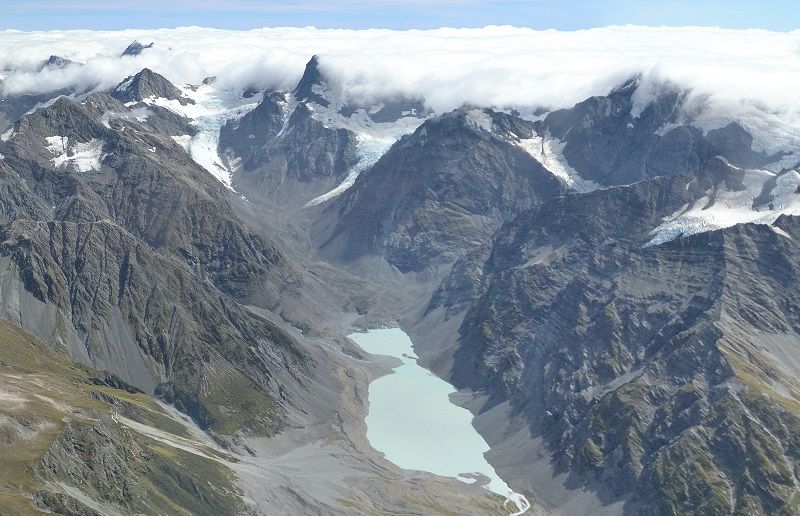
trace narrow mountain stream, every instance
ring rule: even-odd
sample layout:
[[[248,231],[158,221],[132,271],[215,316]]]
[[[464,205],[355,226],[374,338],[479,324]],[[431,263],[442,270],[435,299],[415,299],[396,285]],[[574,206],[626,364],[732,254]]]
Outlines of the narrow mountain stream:
[[[522,494],[516,493],[500,478],[483,455],[491,448],[472,425],[473,415],[467,410],[450,402],[449,395],[457,391],[454,387],[418,364],[411,340],[400,328],[372,330],[348,336],[368,353],[394,357],[402,361],[390,374],[374,380],[369,386],[369,411],[366,419],[368,440],[372,446],[400,468],[428,472],[441,476],[452,477],[466,483],[484,482],[483,487],[506,498],[508,508],[513,510],[512,515],[522,514],[530,508],[530,504]]]

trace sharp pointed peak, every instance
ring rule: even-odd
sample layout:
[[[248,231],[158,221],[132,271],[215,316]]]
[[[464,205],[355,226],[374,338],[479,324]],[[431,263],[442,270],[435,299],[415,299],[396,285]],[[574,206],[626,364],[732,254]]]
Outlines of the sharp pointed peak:
[[[48,59],[42,62],[39,69],[43,70],[46,68],[62,68],[74,63],[69,59],[55,55],[50,55]]]
[[[326,107],[330,105],[330,101],[325,97],[324,92],[326,85],[325,78],[319,68],[319,59],[318,55],[313,55],[307,63],[302,77],[293,91],[294,96],[300,101],[307,101],[316,103]]]
[[[320,61],[319,55],[313,54],[305,66],[304,74],[314,73],[318,74],[320,73],[319,69]]]
[[[146,67],[139,71],[136,75],[135,73],[134,77],[140,77],[138,78],[147,77],[156,77],[163,78],[164,80],[168,80],[162,76],[151,69],[147,67]]]
[[[165,77],[149,68],[143,68],[140,72],[127,78],[116,86],[111,92],[111,96],[124,102],[139,101],[152,96],[174,100],[179,100],[182,104],[194,102],[184,96],[182,91],[178,88]]]
[[[141,54],[141,52],[154,46],[153,41],[146,45],[144,45],[137,40],[135,40],[122,52],[121,56],[135,56]]]

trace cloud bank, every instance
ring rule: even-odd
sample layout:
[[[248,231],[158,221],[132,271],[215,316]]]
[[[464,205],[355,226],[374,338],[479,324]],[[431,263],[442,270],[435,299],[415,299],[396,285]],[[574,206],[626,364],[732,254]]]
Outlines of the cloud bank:
[[[310,55],[319,54],[322,69],[330,78],[331,86],[352,100],[368,100],[389,94],[421,95],[438,112],[468,103],[496,107],[567,107],[592,95],[601,95],[631,76],[642,73],[647,85],[669,80],[730,110],[758,108],[796,126],[800,116],[800,92],[796,80],[800,75],[800,31],[778,33],[759,30],[732,30],[712,28],[650,28],[633,26],[613,27],[570,32],[492,26],[479,29],[442,29],[421,31],[361,30],[323,30],[312,28],[274,28],[243,31],[230,31],[192,27],[160,30],[18,32],[0,31],[0,70],[5,70],[1,94],[36,93],[72,87],[82,90],[106,89],[147,66],[179,85],[195,84],[214,74],[222,87],[290,89],[296,84]],[[38,71],[39,64],[53,54],[81,63],[63,69]],[[156,46],[135,57],[118,57],[133,39]]]

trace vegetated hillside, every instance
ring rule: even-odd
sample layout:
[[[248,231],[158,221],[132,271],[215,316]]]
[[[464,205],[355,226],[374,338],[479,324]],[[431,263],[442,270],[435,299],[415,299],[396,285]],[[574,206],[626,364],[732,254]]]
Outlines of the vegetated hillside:
[[[151,397],[110,374],[71,363],[49,349],[45,343],[0,319],[0,455],[0,505],[4,514],[27,514],[48,511],[64,514],[147,513],[195,514],[239,514],[246,510],[242,495],[226,462],[234,459],[205,444],[193,435],[182,420],[164,409]]]

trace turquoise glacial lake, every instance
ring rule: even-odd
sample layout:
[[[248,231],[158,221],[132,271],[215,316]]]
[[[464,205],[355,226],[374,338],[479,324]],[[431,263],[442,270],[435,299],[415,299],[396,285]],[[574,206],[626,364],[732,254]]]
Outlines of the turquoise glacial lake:
[[[482,482],[484,488],[504,497],[517,506],[512,514],[522,514],[531,507],[524,496],[513,491],[486,460],[484,454],[491,448],[472,425],[473,415],[466,409],[452,403],[449,396],[457,391],[453,386],[418,364],[411,339],[399,327],[351,334],[349,338],[370,354],[395,357],[401,362],[392,373],[372,381],[368,387],[369,411],[366,419],[368,439],[373,448],[384,454],[385,458],[402,469],[428,472],[436,475],[455,478],[466,483]]]

